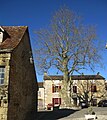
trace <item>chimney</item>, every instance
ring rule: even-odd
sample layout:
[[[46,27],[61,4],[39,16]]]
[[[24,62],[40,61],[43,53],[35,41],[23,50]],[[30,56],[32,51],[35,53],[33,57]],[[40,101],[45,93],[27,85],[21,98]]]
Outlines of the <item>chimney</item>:
[[[0,28],[0,44],[3,40],[3,36],[4,30],[1,26]]]
[[[99,75],[101,73],[99,72],[96,74]]]

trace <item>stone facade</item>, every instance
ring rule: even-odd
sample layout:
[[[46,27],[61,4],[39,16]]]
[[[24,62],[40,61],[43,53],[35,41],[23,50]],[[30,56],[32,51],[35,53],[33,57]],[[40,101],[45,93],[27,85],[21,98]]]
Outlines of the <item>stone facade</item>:
[[[45,92],[44,83],[42,82],[38,82],[38,110],[42,110],[45,109],[45,101],[44,96],[45,98]]]
[[[71,102],[72,106],[79,106],[80,102],[83,99],[79,98],[82,96],[87,97],[84,95],[87,91],[89,93],[87,94],[89,98],[88,97],[88,101],[92,100],[94,100],[90,102],[94,104],[91,105],[96,105],[100,100],[106,98],[107,96],[107,91],[105,89],[105,78],[98,74],[99,75],[77,75],[71,76],[72,81],[72,85],[68,87],[71,91]],[[44,79],[45,95],[45,107],[49,106],[48,105],[48,104],[52,104],[53,105],[58,104],[56,105],[60,104],[61,107],[65,107],[66,106],[64,102],[63,98],[61,94],[61,90],[63,87],[62,80],[63,82],[63,76],[60,76],[44,75]],[[95,91],[92,91],[92,85],[94,85]],[[53,92],[53,88],[54,86],[54,90]],[[69,94],[69,91],[68,92]]]
[[[5,74],[4,78],[5,76],[4,80],[5,78],[4,85],[2,86],[0,86],[0,120],[7,120],[7,116],[8,102],[8,84],[9,80],[8,82],[9,78],[9,70],[10,68],[9,63],[10,57],[10,53],[2,54],[4,53],[0,54],[0,66],[5,66]]]
[[[6,36],[4,35],[4,38],[0,45],[0,66],[4,66],[5,68],[5,72],[4,83],[0,85],[0,89],[7,89],[3,91],[7,92],[6,93],[5,97],[7,102],[2,103],[4,99],[1,93],[1,104],[0,111],[1,115],[0,116],[0,120],[32,120],[36,119],[37,107],[37,80],[36,78],[34,65],[32,55],[32,50],[31,48],[28,30],[29,29],[25,26],[15,26],[7,27],[3,26],[2,29],[4,30],[2,34],[6,34]],[[1,112],[2,110],[2,114]]]
[[[83,100],[85,100],[86,101],[87,99],[87,103],[89,100],[90,105],[96,106],[99,101],[106,98],[107,96],[106,94],[107,92],[105,89],[105,80],[104,78],[100,76],[99,78],[101,79],[96,79],[92,78],[94,79],[79,80],[73,80],[72,91],[72,103],[77,106],[79,106],[79,103],[81,101],[82,101],[82,98],[84,98]],[[78,89],[76,90],[74,90],[73,91],[73,87],[75,87],[74,89]],[[79,97],[80,99],[80,101],[79,101]],[[84,96],[82,97],[80,96]],[[87,97],[89,98],[86,98]]]
[[[46,79],[44,80],[45,94],[45,108],[47,108],[48,104],[53,104],[53,98],[57,98],[60,99],[61,98],[60,93],[61,92],[55,91],[57,92],[53,92],[53,85],[60,86],[62,85],[62,81],[57,79],[55,80],[50,80],[48,77],[46,81]],[[62,99],[61,104],[63,104],[63,100]]]

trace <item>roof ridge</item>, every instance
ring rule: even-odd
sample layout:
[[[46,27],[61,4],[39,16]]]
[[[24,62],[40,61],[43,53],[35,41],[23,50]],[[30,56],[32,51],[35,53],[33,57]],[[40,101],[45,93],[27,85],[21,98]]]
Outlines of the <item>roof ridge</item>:
[[[98,74],[96,75],[73,75],[70,77],[74,80],[82,80],[89,79],[87,80],[91,79],[89,80],[94,79],[106,79],[104,77]],[[63,79],[63,75],[46,75],[48,76],[44,76],[44,80],[52,80],[50,79],[57,80],[62,80]]]

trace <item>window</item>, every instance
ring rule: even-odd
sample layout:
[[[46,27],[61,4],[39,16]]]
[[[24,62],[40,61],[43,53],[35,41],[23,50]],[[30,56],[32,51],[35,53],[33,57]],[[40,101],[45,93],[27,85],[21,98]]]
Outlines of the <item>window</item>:
[[[105,83],[105,90],[107,90],[107,83]]]
[[[93,106],[97,106],[97,98],[96,100],[95,98],[91,100],[91,105]]]
[[[73,86],[73,93],[77,93],[77,86]]]
[[[61,103],[61,98],[52,98],[53,105],[58,104],[60,105]]]
[[[96,85],[92,84],[94,85],[91,85],[91,92],[97,92],[97,90]]]
[[[5,71],[5,67],[1,66],[0,67],[0,85],[4,84],[4,77]]]
[[[41,91],[38,91],[38,96],[41,97]]]
[[[52,85],[52,92],[54,93],[55,92],[59,92],[61,88],[61,86],[56,85],[58,86]]]

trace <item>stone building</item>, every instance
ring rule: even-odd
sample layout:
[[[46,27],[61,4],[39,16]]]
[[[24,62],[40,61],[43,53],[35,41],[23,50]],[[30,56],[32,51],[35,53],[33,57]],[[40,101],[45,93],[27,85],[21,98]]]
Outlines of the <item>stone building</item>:
[[[29,36],[28,27],[24,26],[3,26],[1,27],[0,28],[0,120],[34,120],[37,110],[37,81],[35,73],[34,63],[33,62],[31,45]]]
[[[45,109],[45,101],[44,96],[45,98],[45,92],[44,83],[42,82],[38,82],[38,109],[41,110]]]
[[[90,102],[91,105],[97,105],[98,101],[107,97],[107,92],[105,88],[105,78],[98,74],[96,75],[74,75],[69,78],[72,79],[72,84],[70,85],[69,83],[68,90],[69,88],[68,92],[67,90],[68,94],[69,97],[70,95],[71,101],[72,106],[79,106],[80,104],[80,102],[85,101]],[[44,75],[44,79],[45,95],[45,107],[46,107],[50,104],[52,104],[54,106],[60,105],[62,107],[66,107],[66,105],[63,99],[64,94],[62,95],[61,96],[61,91],[63,88],[64,87],[62,83],[63,79],[63,76],[57,75],[56,76],[50,75]],[[71,91],[71,94],[69,94],[70,93]]]

